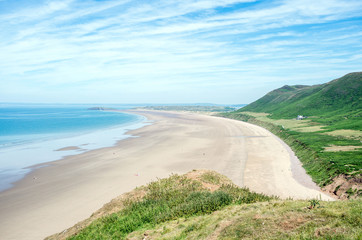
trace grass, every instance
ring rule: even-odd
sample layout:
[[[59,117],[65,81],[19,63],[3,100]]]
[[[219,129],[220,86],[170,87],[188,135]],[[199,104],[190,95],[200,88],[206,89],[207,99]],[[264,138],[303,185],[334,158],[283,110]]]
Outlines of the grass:
[[[134,190],[111,202],[97,212],[103,212],[103,216],[100,216],[87,226],[78,225],[46,239],[172,239],[296,239],[361,239],[362,235],[362,200],[357,200],[326,202],[313,199],[308,201],[278,200],[277,198],[251,192],[247,189],[238,187],[231,183],[229,179],[215,172],[206,170],[195,170],[185,175],[172,175],[168,178],[158,180]],[[212,191],[207,189],[204,184],[218,186]],[[117,204],[120,208],[119,212],[113,212]],[[351,194],[355,194],[351,188]]]
[[[357,72],[348,74],[340,78],[324,84],[309,86],[285,86],[275,90],[267,94],[263,97],[243,108],[240,111],[272,113],[272,118],[277,119],[286,119],[296,117],[297,115],[316,116],[320,116],[320,123],[326,125],[333,125],[342,129],[349,129],[362,130],[361,122],[362,96],[362,72]]]
[[[272,119],[270,118],[271,114],[265,113],[245,112],[242,114],[246,114],[256,118],[257,119],[264,122],[273,123],[273,124],[282,126],[287,129],[291,130],[307,132],[312,132],[321,131],[324,126],[320,124],[314,122],[313,123],[311,119],[306,119],[302,121],[299,121],[295,119]]]
[[[210,214],[227,206],[240,204],[251,203],[262,201],[268,201],[275,198],[251,192],[247,189],[238,187],[231,184],[222,184],[223,177],[213,172],[206,172],[199,178],[210,181],[214,184],[219,184],[219,188],[215,191],[211,192],[204,188],[202,182],[191,179],[185,176],[173,175],[168,178],[159,180],[151,183],[146,187],[146,195],[139,199],[127,199],[123,201],[124,208],[120,211],[96,220],[87,227],[68,239],[125,239],[128,234],[134,231],[142,229],[142,230],[155,228],[159,224],[178,219]],[[187,231],[192,231],[191,226]]]
[[[280,119],[276,120],[272,119],[267,119],[267,114],[263,114],[257,113],[255,114],[239,112],[234,112],[230,113],[223,113],[222,116],[252,123],[263,127],[267,129],[278,136],[290,146],[303,164],[303,166],[314,181],[322,187],[332,183],[334,178],[340,175],[352,176],[359,179],[361,178],[362,168],[362,143],[360,138],[356,139],[340,136],[333,136],[326,134],[334,129],[332,124],[328,128],[321,131],[311,132],[302,131],[299,129],[307,128],[314,124],[313,118],[307,121],[294,121],[296,122],[304,122],[300,124],[296,123],[293,125],[279,125],[284,120]],[[324,150],[331,146],[355,146],[354,150],[347,151],[329,152]]]
[[[333,136],[340,136],[352,139],[356,139],[357,140],[362,138],[362,131],[356,130],[343,129],[341,130],[337,130],[326,132],[325,133],[325,134]]]
[[[355,190],[359,189],[362,176],[362,72],[355,72],[324,84],[309,86],[298,85],[294,86],[284,86],[270,92],[256,101],[234,112],[219,114],[222,116],[249,122],[264,127],[279,137],[291,147],[302,163],[307,172],[317,184],[331,192],[336,193],[338,189],[328,189],[334,186],[337,181],[344,181],[343,191],[338,191],[338,196],[342,198],[346,196],[351,197],[352,195],[344,191],[350,187]],[[301,121],[294,120],[299,115],[309,116]],[[353,197],[359,196],[362,191],[358,191]]]
[[[221,175],[214,172],[207,172],[202,175],[201,176],[201,180],[207,183],[214,184],[220,184],[221,180]]]
[[[235,205],[231,205],[224,208],[209,215],[195,216],[187,218],[182,218],[157,225],[153,229],[135,231],[127,236],[130,239],[143,239],[145,236],[148,239],[362,239],[361,219],[362,205],[360,200],[355,200],[335,202],[321,202],[311,209],[307,208],[312,204],[307,201],[285,201],[272,201],[259,203]]]

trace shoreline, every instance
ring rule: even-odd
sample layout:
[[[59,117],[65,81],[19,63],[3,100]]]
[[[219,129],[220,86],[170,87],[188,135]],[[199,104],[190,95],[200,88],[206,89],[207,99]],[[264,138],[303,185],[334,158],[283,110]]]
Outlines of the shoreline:
[[[55,161],[61,160],[69,156],[75,156],[86,152],[109,147],[116,146],[118,142],[133,136],[126,133],[126,132],[148,125],[149,123],[148,119],[143,116],[130,113],[127,114],[136,116],[136,119],[131,122],[109,127],[79,132],[79,134],[74,133],[55,135],[47,140],[43,139],[21,145],[18,145],[3,149],[1,149],[0,156],[3,160],[2,165],[4,169],[0,176],[0,193],[13,188],[15,184],[23,179],[35,169],[44,165],[48,165]],[[36,160],[29,158],[29,156],[37,156]],[[9,162],[4,161],[6,159],[13,159]],[[124,111],[116,111],[125,113]]]
[[[287,145],[284,141],[274,134],[272,134],[287,150],[290,156],[291,168],[292,174],[294,179],[302,185],[308,188],[309,188],[322,191],[319,187],[306,172],[307,171],[303,168],[302,164],[289,145]]]
[[[67,229],[90,215],[112,199],[139,186],[143,185],[159,178],[168,177],[171,173],[182,174],[195,169],[207,169],[214,170],[230,178],[236,185],[248,187],[254,191],[272,194],[278,193],[285,198],[291,195],[295,198],[315,198],[319,193],[325,199],[333,199],[317,190],[307,188],[298,183],[292,176],[289,152],[264,129],[250,124],[234,120],[188,113],[128,110],[127,113],[141,114],[154,123],[125,133],[136,136],[119,141],[115,146],[93,150],[49,163],[45,166],[34,170],[12,188],[0,193],[0,219],[2,223],[0,227],[0,239],[39,239]]]

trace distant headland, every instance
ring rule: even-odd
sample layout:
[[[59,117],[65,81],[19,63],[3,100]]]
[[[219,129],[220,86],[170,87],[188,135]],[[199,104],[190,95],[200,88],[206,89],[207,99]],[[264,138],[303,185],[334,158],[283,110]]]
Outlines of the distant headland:
[[[101,107],[92,107],[87,109],[88,110],[96,110],[100,111],[111,110],[117,110],[113,108]]]

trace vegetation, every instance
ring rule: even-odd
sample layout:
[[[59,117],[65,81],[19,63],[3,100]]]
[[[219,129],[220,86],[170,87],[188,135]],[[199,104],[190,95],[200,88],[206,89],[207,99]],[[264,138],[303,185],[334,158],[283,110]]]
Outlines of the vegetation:
[[[300,85],[294,86],[287,86],[274,90],[258,100],[239,110],[241,113],[245,111],[271,113],[270,117],[275,119],[288,118],[294,118],[298,115],[311,116],[319,116],[315,121],[324,124],[331,125],[335,128],[346,129],[355,129],[362,130],[361,122],[362,112],[362,72],[351,73],[325,84],[310,86],[304,86]]]
[[[333,193],[339,196],[349,198],[349,201],[324,202],[317,199],[306,201],[278,200],[277,198],[251,192],[247,189],[235,186],[229,179],[215,172],[204,170],[194,171],[182,176],[176,175],[156,181],[113,200],[86,220],[61,233],[51,236],[46,239],[362,239],[361,215],[362,211],[362,201],[359,197],[362,193],[360,184],[362,180],[361,101],[361,73],[352,73],[326,84],[314,86],[285,86],[272,92],[255,102],[237,111],[222,110],[221,116],[241,120],[262,126],[283,139],[294,151],[313,180],[326,188],[331,187]],[[179,106],[175,108],[169,106],[149,109],[166,110],[210,111],[193,106]],[[295,120],[296,115],[307,115],[309,118],[299,121]]]
[[[144,229],[133,232],[127,236],[130,239],[344,239],[361,239],[362,235],[361,222],[361,201],[321,202],[316,208],[310,209],[307,207],[311,204],[307,201],[289,201],[273,201],[250,204],[232,205],[208,215],[196,216],[188,218],[182,218],[157,225],[151,229]]]
[[[123,209],[118,212],[105,216],[93,222],[87,227],[68,239],[124,239],[130,233],[136,230],[143,229],[152,229],[159,224],[181,218],[186,218],[208,214],[224,208],[226,206],[265,201],[269,201],[275,198],[251,192],[245,188],[240,188],[232,184],[227,178],[216,173],[207,171],[199,176],[196,180],[186,176],[173,175],[168,178],[159,180],[151,183],[143,189],[146,193],[142,198],[128,198],[123,201]],[[211,175],[214,183],[217,178],[217,184],[210,184],[217,187],[215,191],[211,191],[205,186],[210,186],[209,182],[205,182],[201,179],[208,179]]]
[[[299,158],[307,172],[318,185],[325,187],[333,183],[333,180],[338,176],[342,175],[350,181],[349,186],[346,190],[351,187],[358,192],[352,196],[358,197],[362,194],[362,190],[357,190],[360,186],[362,167],[362,148],[357,148],[354,150],[333,152],[329,151],[325,151],[325,148],[332,145],[337,146],[361,146],[362,144],[359,139],[352,139],[339,136],[331,136],[324,134],[325,130],[313,132],[307,132],[291,130],[279,125],[269,122],[262,121],[257,118],[247,114],[237,112],[233,113],[224,113],[223,116],[249,122],[264,127],[279,137],[291,147],[298,158]],[[342,191],[335,191],[335,189],[331,189],[330,192],[342,197],[350,197],[351,195]]]
[[[343,198],[357,197],[362,194],[360,186],[362,171],[362,140],[361,136],[362,124],[362,73],[352,73],[323,85],[309,86],[285,86],[269,93],[262,98],[235,112],[221,114],[222,116],[252,123],[264,127],[281,138],[291,147],[303,164],[303,166],[315,182],[326,188],[340,176],[344,177],[346,184],[342,189],[337,184],[338,189],[328,189],[333,193]],[[300,121],[294,120],[299,115],[307,115],[309,118]]]
[[[326,202],[315,199],[308,201],[279,200],[275,198],[251,192],[247,189],[235,186],[229,179],[213,171],[201,170],[195,170],[182,176],[175,175],[151,183],[147,186],[138,188],[107,204],[92,216],[99,215],[90,222],[86,221],[60,233],[49,237],[46,239],[361,239],[362,235],[361,220],[362,204],[361,200]]]

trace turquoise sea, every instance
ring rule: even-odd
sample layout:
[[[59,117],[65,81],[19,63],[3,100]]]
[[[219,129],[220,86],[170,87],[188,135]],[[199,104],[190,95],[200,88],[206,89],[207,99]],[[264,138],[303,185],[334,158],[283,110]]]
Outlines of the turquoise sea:
[[[78,154],[87,151],[99,148],[112,146],[118,141],[130,137],[125,134],[128,130],[135,129],[146,125],[144,117],[136,115],[109,111],[88,110],[94,105],[44,105],[14,104],[0,104],[0,191],[10,188],[12,184],[23,177],[33,169],[35,164],[38,167],[47,162],[58,160],[65,156]],[[125,105],[120,105],[116,106],[105,106],[119,109],[127,109],[135,106]],[[74,146],[79,148],[72,150],[56,151],[70,146]]]

